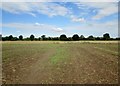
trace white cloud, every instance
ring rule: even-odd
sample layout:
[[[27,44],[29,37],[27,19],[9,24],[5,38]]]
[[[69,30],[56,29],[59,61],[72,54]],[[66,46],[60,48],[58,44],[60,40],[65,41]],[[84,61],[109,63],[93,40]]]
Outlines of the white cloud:
[[[77,1],[82,2],[118,2],[120,0],[34,0],[36,1],[32,0],[0,0],[3,2],[79,2]]]
[[[37,22],[34,24],[37,26],[41,25]]]
[[[92,35],[97,36],[101,36],[105,33],[107,32],[110,33],[110,36],[115,37],[119,36],[118,35],[118,24],[117,20],[115,21],[111,21],[103,23],[90,22],[86,21],[86,23],[82,25],[71,25],[67,26],[60,28],[62,27],[53,26],[55,25],[42,24],[37,22],[33,24],[31,23],[10,23],[2,24],[2,27],[6,27],[10,29],[12,28],[19,29],[17,30],[22,32],[23,35],[24,31],[26,31],[31,34],[32,31],[35,34],[45,34],[45,32],[48,36],[50,33],[54,33],[58,35],[59,33],[59,35],[64,33],[65,34],[68,36],[71,36],[76,33],[80,35],[83,35],[87,37],[87,36]]]
[[[92,18],[94,19],[100,19],[106,16],[108,16],[118,12],[118,10],[117,6],[110,6],[99,10],[99,11],[97,15]]]
[[[34,0],[36,1],[32,0],[1,0],[1,2],[53,2],[55,0]]]
[[[118,2],[120,0],[76,0],[77,3],[77,1],[82,2]],[[72,1],[74,0],[70,0]]]
[[[36,17],[36,14],[34,13],[43,14],[50,16],[50,17],[59,15],[60,16],[64,16],[69,13],[69,10],[63,6],[53,3],[49,3],[45,2],[47,3],[42,2],[44,3],[29,2],[29,3],[24,2],[20,3],[16,2],[9,3],[11,2],[5,3],[6,2],[2,3],[2,7],[0,7],[2,9],[8,12],[15,14],[19,14],[24,13],[29,14],[35,17]]]
[[[7,3],[2,3],[2,5],[1,9],[3,9],[5,11],[15,14],[19,14],[24,13],[29,14],[33,16],[37,16],[32,12],[33,10],[33,8],[31,8],[31,4],[25,3],[19,3],[15,2],[11,3],[9,2]]]
[[[61,28],[54,28],[52,29],[56,32],[63,32],[65,31]]]
[[[70,21],[77,22],[83,22],[87,21],[85,17],[83,16],[85,15],[89,15],[88,11],[90,11],[90,8],[94,8],[97,10],[93,10],[94,13],[98,13],[95,16],[91,17],[94,21],[95,20],[100,19],[113,14],[118,12],[117,3],[113,2],[111,2],[113,0],[110,0],[110,2],[103,2],[102,1],[98,3],[97,0],[95,1],[97,2],[88,2],[86,1],[88,0],[84,0],[87,2],[82,2],[83,1],[79,0],[80,2],[74,3],[79,7],[77,8],[85,10],[82,13],[81,10],[79,15],[74,15],[76,14],[71,11],[75,9],[72,9],[72,7],[68,7],[68,8],[62,5],[55,3],[41,2],[43,3],[31,2],[28,3],[24,2],[20,3],[16,2],[11,2],[13,3],[7,2],[8,3],[3,2],[2,4],[2,8],[0,5],[0,9],[1,8],[6,11],[14,14],[28,14],[34,16],[32,17],[36,17],[40,15],[38,14],[42,14],[50,16],[48,17],[59,16],[63,16],[67,17],[72,20]]]
[[[77,2],[77,3],[75,3],[78,6],[79,9],[85,9],[85,10],[89,11],[90,8],[93,8],[96,9],[96,10],[93,10],[96,11],[98,13],[95,16],[94,15],[92,19],[95,19],[96,20],[96,19],[100,19],[118,12],[118,5],[117,5],[117,2],[112,2],[110,1],[110,2],[102,2],[102,1],[101,2]],[[96,10],[97,10],[97,11]]]
[[[32,17],[36,17],[36,14],[32,13],[28,13],[28,14],[34,16]]]
[[[71,36],[76,33],[80,34],[78,35],[83,35],[87,37],[87,36],[92,35],[97,36],[101,36],[105,33],[110,33],[110,36],[113,37],[118,37],[118,24],[117,20],[115,21],[111,21],[103,23],[89,22],[87,22],[87,23],[83,25],[79,25],[67,26],[62,29],[65,29],[68,34],[69,32]]]
[[[85,19],[83,18],[77,18],[76,16],[72,15],[70,17],[73,22],[85,22]]]
[[[39,31],[37,30],[42,31],[46,31],[59,32],[64,32],[64,30],[59,27],[52,25],[45,24],[35,23],[36,24],[28,23],[24,24],[26,23],[5,23],[7,24],[2,24],[2,27],[6,27],[20,30],[28,30],[33,31],[31,30],[36,31],[36,30]]]
[[[69,12],[69,11],[66,7],[53,3],[41,3],[37,4],[39,3],[33,3],[37,5],[34,6],[37,6],[38,10],[36,11],[39,13],[45,14],[51,17],[54,16],[58,16],[56,15],[63,16],[64,16],[68,14]]]

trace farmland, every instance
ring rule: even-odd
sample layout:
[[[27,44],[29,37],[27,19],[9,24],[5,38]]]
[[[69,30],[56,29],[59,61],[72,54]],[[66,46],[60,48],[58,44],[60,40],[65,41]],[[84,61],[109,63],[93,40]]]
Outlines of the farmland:
[[[83,42],[85,41],[80,42],[78,41],[74,42],[50,41],[16,41],[14,42],[8,41],[6,42],[2,42],[2,51],[3,71],[3,83],[10,84],[117,84],[118,82],[118,42],[116,41],[94,41],[96,42],[91,41]]]

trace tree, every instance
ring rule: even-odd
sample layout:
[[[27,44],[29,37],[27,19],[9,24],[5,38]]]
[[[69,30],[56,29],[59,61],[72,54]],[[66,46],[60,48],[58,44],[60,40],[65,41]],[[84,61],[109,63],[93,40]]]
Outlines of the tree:
[[[39,36],[38,40],[40,41],[41,39]]]
[[[95,38],[91,35],[87,38],[90,40],[94,40]]]
[[[79,40],[79,36],[76,34],[74,34],[72,38],[74,41],[78,41]]]
[[[104,35],[103,33],[103,39],[107,40],[111,38],[110,37],[109,33],[105,33]]]
[[[34,38],[35,41],[38,41],[40,39],[38,38]]]
[[[72,41],[72,37],[68,37],[68,39],[67,37],[68,41]]]
[[[116,40],[120,40],[120,37],[117,37]]]
[[[52,40],[52,38],[50,37],[48,37],[48,40]]]
[[[31,41],[33,41],[35,37],[33,36],[35,35],[31,35],[30,38]]]
[[[60,40],[62,41],[66,41],[67,39],[66,35],[65,34],[61,34],[63,35],[60,35]]]
[[[58,41],[59,39],[59,37],[53,37],[52,40],[54,41]]]
[[[12,41],[13,40],[13,36],[11,35],[7,38],[10,38],[8,40]]]
[[[41,36],[42,40],[45,40],[47,38],[45,37],[47,36],[43,35]]]
[[[101,38],[100,37],[96,37],[95,40],[101,40]]]
[[[79,39],[81,40],[85,39],[85,38],[82,34]]]
[[[23,36],[21,34],[19,37],[19,40],[23,40]]]
[[[2,41],[2,34],[0,34],[0,41]]]
[[[2,41],[8,41],[9,39],[9,37],[7,35],[6,37],[2,37]]]
[[[24,40],[29,41],[31,39],[28,37],[26,38],[24,38]]]
[[[16,37],[13,37],[13,41],[15,41],[20,40]]]

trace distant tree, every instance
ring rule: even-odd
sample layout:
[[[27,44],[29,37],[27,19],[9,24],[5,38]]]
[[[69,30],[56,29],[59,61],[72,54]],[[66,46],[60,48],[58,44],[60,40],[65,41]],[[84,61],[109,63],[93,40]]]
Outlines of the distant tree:
[[[94,40],[95,39],[91,34],[88,38],[88,40]]]
[[[68,39],[67,37],[68,41],[72,41],[72,37],[68,37]]]
[[[52,40],[54,41],[58,41],[59,39],[59,37],[53,37]]]
[[[35,35],[31,35],[30,38],[31,41],[33,41],[35,37],[33,36]]]
[[[7,35],[6,37],[2,37],[2,41],[8,41],[9,39],[9,37]]]
[[[2,37],[2,41],[6,41],[8,39],[6,37]]]
[[[40,42],[41,38],[41,37],[39,37],[38,39]]]
[[[50,37],[48,37],[48,40],[52,40],[52,38]]]
[[[103,33],[103,39],[107,40],[111,38],[110,37],[109,33],[105,33],[104,35]]]
[[[41,36],[42,40],[45,40],[47,38],[45,37],[47,36],[43,35]]]
[[[115,40],[120,40],[120,37],[116,37],[118,38],[115,38]]]
[[[0,34],[0,41],[2,41],[2,34]]]
[[[38,41],[40,39],[38,38],[34,38],[35,41]]]
[[[13,36],[11,35],[7,38],[10,38],[7,40],[13,41]]]
[[[79,36],[76,34],[74,34],[72,38],[74,41],[78,41],[79,40]]]
[[[32,40],[28,37],[23,39],[26,41],[28,41]]]
[[[23,36],[21,34],[19,37],[19,40],[23,40]]]
[[[15,41],[20,40],[16,37],[13,37],[13,41]]]
[[[101,40],[101,38],[100,37],[96,37],[95,40]]]
[[[115,40],[115,38],[110,38],[110,40]]]
[[[67,39],[66,35],[65,34],[61,34],[63,35],[60,35],[60,40],[62,41],[66,41]]]
[[[81,40],[85,39],[86,38],[82,35],[78,38]]]

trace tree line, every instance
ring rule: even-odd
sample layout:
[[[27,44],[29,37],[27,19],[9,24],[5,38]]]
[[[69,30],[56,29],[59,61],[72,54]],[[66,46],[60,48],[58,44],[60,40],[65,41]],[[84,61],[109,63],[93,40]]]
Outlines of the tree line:
[[[23,35],[21,35],[18,37],[13,37],[12,35],[4,37],[3,38],[1,34],[2,40],[3,41],[20,41],[18,40],[25,41],[48,41],[46,40],[53,41],[60,41],[58,40],[63,41],[73,41],[86,40],[120,40],[120,38],[111,38],[109,34],[110,33],[106,33],[102,35],[104,36],[102,37],[95,37],[91,35],[85,38],[83,35],[79,36],[78,34],[74,34],[72,37],[68,37],[64,34],[60,35],[60,37],[46,37],[46,35],[42,35],[42,36],[38,38],[34,38],[36,37],[32,34],[32,35],[29,36],[31,37],[24,38]]]

